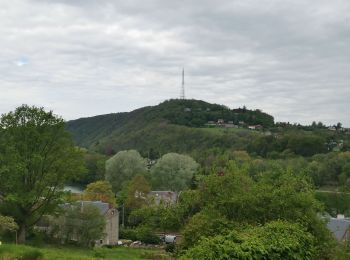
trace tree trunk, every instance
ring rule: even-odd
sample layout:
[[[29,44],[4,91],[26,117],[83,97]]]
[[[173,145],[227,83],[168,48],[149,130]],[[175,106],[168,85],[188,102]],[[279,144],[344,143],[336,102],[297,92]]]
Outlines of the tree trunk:
[[[24,224],[20,225],[20,226],[18,234],[18,243],[20,244],[24,244],[26,241],[26,226]]]

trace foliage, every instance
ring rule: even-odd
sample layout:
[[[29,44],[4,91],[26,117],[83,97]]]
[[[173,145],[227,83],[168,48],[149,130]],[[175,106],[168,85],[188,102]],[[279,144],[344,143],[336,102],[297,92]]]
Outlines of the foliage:
[[[110,204],[115,207],[116,205],[115,197],[112,188],[111,184],[107,181],[97,181],[89,184],[84,191],[84,200],[93,201],[99,201],[106,202]]]
[[[0,214],[0,232],[9,231],[14,231],[18,229],[18,225],[17,224],[12,217],[5,216],[1,216]]]
[[[151,172],[152,185],[153,189],[160,190],[165,190],[178,191],[187,189],[189,186],[193,176],[199,166],[191,157],[174,153],[168,153],[163,156],[159,159],[154,167],[152,167]]]
[[[152,228],[146,225],[143,225],[133,229],[129,228],[130,229],[121,229],[120,234],[120,238],[125,239],[127,239],[135,241],[140,241],[144,243],[151,244],[159,244],[161,241],[159,237],[153,232]]]
[[[55,235],[54,233],[53,236],[58,236],[62,241],[67,242],[74,240],[78,241],[78,244],[85,247],[89,247],[94,245],[94,241],[98,240],[102,238],[104,234],[105,225],[106,225],[104,217],[100,212],[98,208],[92,205],[87,204],[82,204],[78,202],[77,203],[69,205],[65,208],[64,216],[59,217],[61,218],[54,219],[52,224],[57,227],[53,229],[58,231]]]
[[[39,220],[42,215],[53,211],[60,201],[63,185],[78,174],[84,171],[83,163],[81,153],[78,149],[74,147],[69,135],[65,130],[64,120],[56,116],[51,112],[46,112],[43,108],[31,107],[23,105],[12,112],[2,115],[0,121],[0,184],[1,210],[4,214],[13,216],[20,228],[19,233],[19,242],[25,242],[26,229],[32,226]]]
[[[180,259],[268,259],[314,259],[315,255],[315,241],[312,235],[306,231],[302,226],[292,223],[280,221],[275,221],[267,224],[261,227],[255,227],[243,233],[233,231],[227,235],[220,235],[210,238],[204,238],[194,247],[188,250]]]
[[[214,209],[229,221],[235,223],[257,225],[280,219],[300,224],[317,239],[318,253],[323,254],[329,253],[332,246],[332,240],[324,222],[319,218],[318,213],[322,211],[321,205],[316,199],[312,187],[309,182],[308,178],[304,175],[295,173],[290,169],[285,169],[277,164],[270,164],[270,170],[260,174],[256,174],[253,179],[249,174],[250,169],[245,162],[240,165],[230,160],[219,175],[214,168],[213,173],[203,179],[199,186],[199,196],[201,200],[201,207],[204,215],[209,214]],[[201,235],[202,230],[199,228],[186,233],[190,244],[196,242]],[[208,223],[202,226],[210,226],[210,221],[213,218],[207,217]],[[188,225],[191,231],[191,220]],[[184,230],[186,231],[187,225]],[[220,232],[220,230],[214,232]]]
[[[44,259],[50,259],[71,260],[75,259],[84,260],[89,260],[94,259],[96,253],[100,255],[104,255],[103,259],[108,260],[123,260],[127,259],[134,260],[144,259],[146,255],[151,256],[162,253],[158,250],[142,249],[135,248],[119,247],[111,249],[105,248],[90,249],[84,248],[69,247],[60,245],[61,246],[46,246],[38,248],[34,247],[19,245],[7,244],[3,244],[0,248],[0,259],[21,259],[21,257],[29,251],[38,250],[43,254]]]
[[[148,182],[143,175],[138,175],[133,178],[128,186],[128,194],[125,203],[126,208],[130,210],[132,210],[140,208],[145,205],[147,205],[147,194],[150,192],[151,188]]]
[[[129,150],[127,151],[123,151],[119,152],[111,158],[106,161],[106,179],[111,183],[114,192],[119,192],[125,184],[138,174],[144,174],[146,171],[146,162],[136,150]]]
[[[225,216],[221,215],[218,211],[206,209],[206,210],[200,212],[194,215],[189,221],[181,233],[182,234],[181,247],[184,249],[194,246],[200,239],[202,237],[207,237],[214,236],[220,234],[225,234],[229,232],[233,226]]]
[[[105,179],[105,163],[107,159],[107,156],[98,153],[87,151],[85,151],[83,155],[84,157],[85,164],[87,171],[79,177],[79,179],[74,180],[73,184],[78,185],[84,185],[84,186],[90,183]]]

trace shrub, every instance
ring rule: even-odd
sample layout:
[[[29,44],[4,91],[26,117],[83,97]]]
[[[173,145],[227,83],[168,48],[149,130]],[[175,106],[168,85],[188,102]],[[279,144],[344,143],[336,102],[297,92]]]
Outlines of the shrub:
[[[159,244],[161,240],[160,239],[158,236],[153,233],[151,228],[147,226],[140,226],[140,227],[133,229],[122,229],[120,232],[120,237],[123,239],[127,239],[135,241],[138,240],[144,243],[151,244]]]
[[[144,226],[142,226],[136,229],[137,236],[137,240],[139,240],[144,243],[151,244],[159,244],[161,240],[160,240],[159,236],[155,235],[152,231],[150,227]]]
[[[121,228],[119,235],[121,239],[126,239],[135,241],[136,239],[137,241],[137,236],[136,231],[135,229],[131,229],[123,228],[122,230]]]

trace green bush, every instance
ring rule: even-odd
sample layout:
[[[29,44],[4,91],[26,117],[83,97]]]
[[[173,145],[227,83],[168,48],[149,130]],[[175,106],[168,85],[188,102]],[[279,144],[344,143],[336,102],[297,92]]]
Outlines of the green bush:
[[[188,250],[180,259],[268,259],[315,259],[315,239],[310,233],[306,232],[304,228],[297,224],[281,221],[276,221],[268,223],[264,226],[254,227],[242,233],[234,231],[227,235],[220,235],[209,238],[202,238],[198,244]]]
[[[137,236],[137,240],[139,240],[144,243],[151,244],[159,244],[161,240],[160,240],[159,236],[158,236],[153,233],[151,228],[146,226],[141,226],[136,229]]]
[[[137,241],[137,234],[135,229],[123,228],[122,230],[121,228],[119,235],[121,239],[126,239],[135,241],[136,239]]]
[[[153,233],[151,228],[147,226],[140,226],[140,227],[133,229],[122,229],[120,232],[120,238],[125,239],[127,239],[135,241],[137,240],[148,244],[159,244],[161,241],[159,237]]]

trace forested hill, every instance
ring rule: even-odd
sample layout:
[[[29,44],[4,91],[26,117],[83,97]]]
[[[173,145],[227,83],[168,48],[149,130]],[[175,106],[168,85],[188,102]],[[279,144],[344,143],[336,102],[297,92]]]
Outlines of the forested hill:
[[[231,109],[221,105],[213,104],[198,100],[168,100],[156,106],[145,107],[126,113],[115,113],[74,120],[67,123],[67,128],[72,134],[77,145],[93,149],[104,153],[115,152],[122,149],[138,148],[141,151],[150,150],[162,153],[170,149],[181,152],[188,152],[195,148],[194,145],[206,147],[211,146],[223,146],[230,145],[231,141],[225,144],[225,140],[221,138],[221,134],[214,134],[213,131],[205,131],[204,126],[210,121],[216,122],[220,119],[234,124],[238,124],[243,122],[247,125],[261,125],[265,127],[270,127],[274,125],[274,121],[273,117],[258,110],[249,110],[245,108]],[[199,143],[190,144],[194,141],[199,141]],[[161,150],[158,146],[162,146]]]

